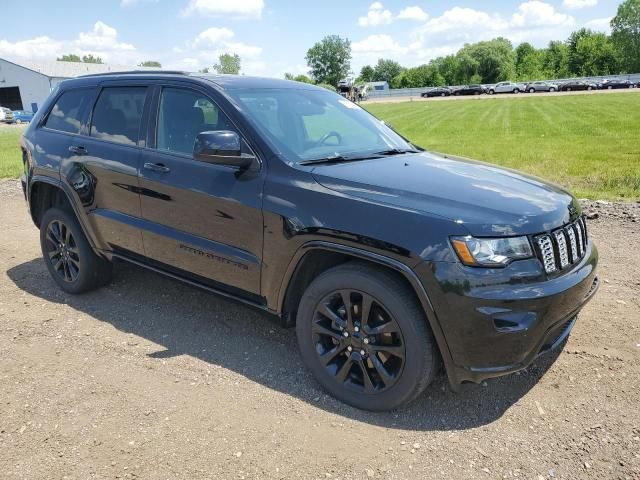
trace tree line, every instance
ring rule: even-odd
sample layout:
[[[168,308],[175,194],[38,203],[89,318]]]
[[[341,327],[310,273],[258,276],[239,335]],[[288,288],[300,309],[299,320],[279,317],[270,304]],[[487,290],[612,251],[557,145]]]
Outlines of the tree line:
[[[423,87],[468,84],[489,84],[507,80],[538,80],[590,76],[603,76],[624,73],[640,73],[640,0],[626,0],[618,6],[617,15],[611,20],[611,35],[584,28],[575,31],[564,41],[552,41],[544,48],[537,48],[526,42],[515,47],[508,39],[502,37],[463,46],[456,54],[439,57],[417,67],[406,68],[392,59],[379,59],[376,65],[367,65],[362,68],[357,80],[362,82],[385,81],[393,88]],[[314,45],[307,53],[306,58],[312,81],[334,85],[349,74],[351,55],[350,41],[332,34]]]

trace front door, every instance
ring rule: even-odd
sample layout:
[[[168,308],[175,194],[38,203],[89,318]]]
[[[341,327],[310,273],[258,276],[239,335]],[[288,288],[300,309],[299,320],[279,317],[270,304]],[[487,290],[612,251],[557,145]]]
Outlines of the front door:
[[[259,294],[263,235],[262,194],[265,170],[241,173],[233,168],[196,161],[192,154],[196,135],[202,131],[223,130],[238,130],[216,103],[201,91],[189,87],[165,86],[159,88],[153,110],[158,117],[151,120],[150,148],[143,151],[140,174],[141,211],[145,224],[143,238],[146,253],[151,263],[180,275],[238,294]]]

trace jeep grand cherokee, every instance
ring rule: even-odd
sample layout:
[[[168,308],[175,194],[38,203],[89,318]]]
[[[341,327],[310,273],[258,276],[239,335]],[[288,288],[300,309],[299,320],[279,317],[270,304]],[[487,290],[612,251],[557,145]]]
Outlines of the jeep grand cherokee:
[[[38,112],[21,140],[25,168],[22,183],[32,219],[39,229],[43,256],[52,278],[67,293],[81,293],[108,283],[113,259],[122,259],[276,314],[296,329],[301,358],[325,390],[345,402],[364,409],[381,410],[397,407],[417,397],[430,383],[442,363],[453,388],[466,381],[475,382],[523,369],[542,353],[563,344],[574,324],[578,313],[595,292],[597,255],[577,200],[565,190],[532,177],[479,162],[426,152],[350,101],[319,87],[281,80],[166,72],[134,72],[88,76],[62,82]]]

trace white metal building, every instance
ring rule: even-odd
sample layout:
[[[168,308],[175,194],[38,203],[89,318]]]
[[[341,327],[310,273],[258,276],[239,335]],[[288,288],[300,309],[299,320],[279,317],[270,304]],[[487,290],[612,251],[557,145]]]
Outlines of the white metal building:
[[[0,105],[14,110],[30,110],[35,112],[41,105],[57,84],[66,79],[88,74],[101,73],[115,71],[142,70],[154,70],[153,68],[135,67],[121,65],[93,64],[76,62],[48,61],[43,62],[26,60],[12,61],[0,58]]]

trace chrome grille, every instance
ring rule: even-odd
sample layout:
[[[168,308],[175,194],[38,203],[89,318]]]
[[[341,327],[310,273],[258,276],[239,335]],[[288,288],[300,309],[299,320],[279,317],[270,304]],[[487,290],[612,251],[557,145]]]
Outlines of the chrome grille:
[[[576,263],[583,258],[586,252],[588,243],[586,223],[582,217],[574,222],[550,233],[537,236],[534,238],[537,249],[538,256],[544,267],[546,273],[551,274],[567,268]]]

